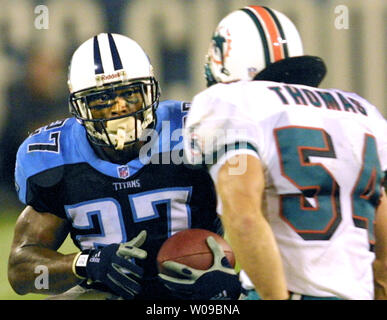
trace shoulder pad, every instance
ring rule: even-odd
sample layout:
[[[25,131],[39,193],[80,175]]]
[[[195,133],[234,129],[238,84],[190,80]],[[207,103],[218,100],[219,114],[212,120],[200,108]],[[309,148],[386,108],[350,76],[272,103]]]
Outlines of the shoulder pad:
[[[73,148],[71,143],[71,130],[76,120],[73,118],[67,118],[67,119],[56,121],[46,126],[40,128],[31,133],[27,139],[21,144],[17,153],[15,172],[15,181],[19,189],[26,185],[27,178],[37,174],[62,165],[67,162],[69,162],[67,154],[72,153],[68,148]]]
[[[185,120],[191,104],[190,102],[173,100],[167,100],[160,102],[157,112],[158,125],[161,125],[161,122],[165,121],[169,121],[172,129],[184,128]]]

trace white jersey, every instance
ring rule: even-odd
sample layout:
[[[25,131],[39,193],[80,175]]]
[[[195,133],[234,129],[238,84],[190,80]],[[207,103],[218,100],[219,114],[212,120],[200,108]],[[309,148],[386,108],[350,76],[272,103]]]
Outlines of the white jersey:
[[[373,299],[372,251],[374,214],[380,194],[383,171],[387,170],[387,122],[375,107],[358,95],[334,89],[325,89],[265,81],[241,81],[228,84],[217,84],[195,96],[187,121],[186,152],[193,162],[215,163],[210,170],[215,181],[220,165],[237,153],[249,153],[257,156],[263,165],[265,173],[265,213],[273,230],[281,252],[289,290],[295,293],[322,297],[335,296],[347,299]]]

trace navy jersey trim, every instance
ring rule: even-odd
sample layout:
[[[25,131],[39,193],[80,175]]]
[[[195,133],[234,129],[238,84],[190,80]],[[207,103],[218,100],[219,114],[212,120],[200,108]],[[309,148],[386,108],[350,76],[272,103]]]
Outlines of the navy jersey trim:
[[[218,162],[219,159],[228,152],[234,150],[252,150],[258,154],[259,154],[258,151],[251,143],[247,142],[237,142],[234,144],[229,144],[224,146],[213,153],[212,156],[213,164],[211,165],[209,167]],[[204,164],[206,164],[206,157],[207,156],[203,155]]]

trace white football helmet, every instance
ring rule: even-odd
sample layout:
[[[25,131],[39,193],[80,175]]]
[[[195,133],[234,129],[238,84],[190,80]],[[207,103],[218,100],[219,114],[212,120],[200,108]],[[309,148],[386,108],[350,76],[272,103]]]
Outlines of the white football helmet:
[[[85,127],[90,141],[97,146],[108,146],[116,150],[122,150],[127,146],[139,140],[144,129],[155,125],[156,118],[155,111],[158,105],[160,93],[158,83],[154,76],[152,66],[148,57],[141,47],[133,40],[123,35],[108,33],[101,33],[85,41],[73,54],[69,68],[68,83],[70,91],[70,111]],[[117,109],[122,109],[118,113]]]
[[[303,46],[299,33],[293,23],[283,14],[273,9],[260,6],[248,6],[232,12],[220,21],[213,35],[206,58],[205,73],[208,86],[220,82],[226,83],[241,80],[269,80],[295,83],[312,84],[320,83],[325,74],[325,66],[319,57],[303,56]]]

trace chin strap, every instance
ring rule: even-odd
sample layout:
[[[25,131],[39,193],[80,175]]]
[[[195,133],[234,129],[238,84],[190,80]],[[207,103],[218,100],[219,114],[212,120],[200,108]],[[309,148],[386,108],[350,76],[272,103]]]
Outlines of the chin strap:
[[[128,129],[128,125],[126,122],[125,124],[121,124],[117,129],[116,140],[116,144],[115,148],[118,150],[123,150],[126,137],[127,133],[131,133],[130,132]]]
[[[124,145],[125,141],[126,133],[126,127],[128,126],[122,126],[124,127],[119,127],[117,131],[117,135],[116,139],[117,143],[115,148],[118,150],[123,150]]]

